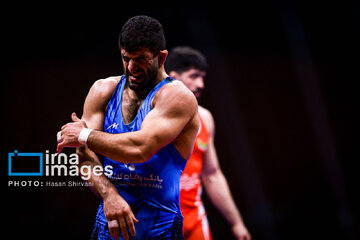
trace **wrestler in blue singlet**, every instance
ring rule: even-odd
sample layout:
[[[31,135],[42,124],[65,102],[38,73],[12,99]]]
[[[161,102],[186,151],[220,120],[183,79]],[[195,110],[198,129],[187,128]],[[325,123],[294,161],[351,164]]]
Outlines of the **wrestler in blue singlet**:
[[[110,164],[113,168],[113,175],[109,178],[122,196],[130,206],[135,216],[140,222],[135,224],[136,231],[136,235],[135,239],[183,239],[182,230],[182,222],[183,220],[179,204],[179,183],[181,174],[185,166],[186,162],[176,149],[172,142],[158,151],[154,156],[144,163],[130,164],[123,164],[104,157],[104,167]],[[152,100],[159,89],[166,84],[174,80],[170,77],[164,78],[157,86],[152,89],[143,102],[136,116],[131,123],[125,124],[123,118],[121,107],[124,87],[126,83],[126,78],[123,74],[109,102],[105,116],[104,123],[104,131],[109,133],[116,134],[141,130],[140,129],[145,116],[151,111],[151,104]],[[103,209],[103,202],[101,202],[98,209],[94,231],[99,239],[111,239]],[[122,234],[120,230],[120,239],[122,239]],[[130,240],[131,236],[129,232]]]

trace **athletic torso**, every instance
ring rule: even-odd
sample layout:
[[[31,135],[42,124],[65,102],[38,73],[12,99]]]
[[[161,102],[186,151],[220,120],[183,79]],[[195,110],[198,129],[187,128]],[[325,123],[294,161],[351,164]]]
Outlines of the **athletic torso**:
[[[123,164],[104,157],[104,167],[110,164],[113,168],[113,175],[109,178],[117,189],[122,197],[127,201],[136,217],[139,221],[136,226],[136,239],[149,239],[158,238],[175,237],[182,233],[182,217],[179,202],[179,185],[180,177],[186,163],[173,144],[171,143],[158,151],[154,156],[144,163],[130,164]],[[124,95],[124,90],[126,86],[126,77],[122,76],[108,104],[104,121],[104,131],[109,133],[116,134],[136,131],[140,130],[143,121],[146,116],[152,109],[152,102],[157,92],[165,85],[173,81],[169,76],[159,83],[147,94],[146,98],[138,101],[132,101],[131,96]],[[97,216],[97,224],[106,228],[107,222],[105,218],[102,204],[100,204]]]

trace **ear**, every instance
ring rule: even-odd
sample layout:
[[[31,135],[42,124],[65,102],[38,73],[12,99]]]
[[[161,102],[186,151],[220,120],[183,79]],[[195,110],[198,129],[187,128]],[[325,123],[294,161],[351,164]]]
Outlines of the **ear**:
[[[175,71],[170,71],[169,76],[175,79],[179,80],[179,74]]]
[[[165,62],[168,55],[168,51],[166,50],[161,50],[158,55],[158,61],[160,66],[164,65]]]

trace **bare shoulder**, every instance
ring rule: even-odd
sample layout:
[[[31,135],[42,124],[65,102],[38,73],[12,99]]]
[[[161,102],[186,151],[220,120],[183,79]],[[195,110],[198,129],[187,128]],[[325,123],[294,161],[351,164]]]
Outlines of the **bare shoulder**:
[[[122,77],[108,77],[110,78],[102,79],[95,81],[90,90],[86,98],[84,105],[84,112],[85,116],[100,112],[104,112],[109,100],[111,97],[117,85],[121,78]]]
[[[195,97],[191,91],[181,82],[177,80],[172,81],[172,82],[165,85],[158,91],[159,95],[166,95],[168,98],[170,94],[171,95],[172,95],[177,98],[179,97],[179,96],[187,98],[184,100],[196,100]]]
[[[215,124],[213,116],[211,112],[207,109],[199,105],[199,114],[205,123],[206,125],[206,127],[210,133],[213,133],[215,129]]]
[[[156,104],[160,104],[161,108],[165,110],[167,116],[170,116],[170,118],[176,118],[178,123],[181,123],[182,128],[177,137],[172,141],[175,147],[184,159],[187,159],[191,156],[194,144],[195,139],[198,132],[200,122],[199,121],[198,106],[197,101],[194,95],[182,82],[176,80],[172,82],[167,84],[159,90],[159,94],[158,99]]]
[[[197,110],[197,101],[193,93],[181,82],[177,80],[167,84],[160,89],[156,95],[154,99],[154,105],[159,104],[165,104],[169,106],[173,107],[177,109],[182,109],[192,113],[192,116]]]
[[[90,96],[97,99],[101,100],[102,99],[106,99],[110,98],[114,91],[121,78],[120,76],[118,77],[109,77],[104,79],[100,79],[96,81],[95,81],[90,90],[89,95]]]

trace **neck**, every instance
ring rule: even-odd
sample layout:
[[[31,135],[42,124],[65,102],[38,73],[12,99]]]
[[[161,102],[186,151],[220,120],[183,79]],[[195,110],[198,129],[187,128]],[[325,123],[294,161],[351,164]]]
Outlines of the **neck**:
[[[131,88],[126,87],[126,89],[131,97],[132,98],[136,98],[140,100],[141,100],[145,99],[150,91],[159,83],[168,76],[163,67],[159,69],[156,79],[156,81],[154,81],[152,86],[147,89],[142,90],[138,90],[138,91],[130,89]]]
[[[154,87],[163,80],[168,77],[170,76],[165,72],[163,65],[159,70],[156,83]]]

